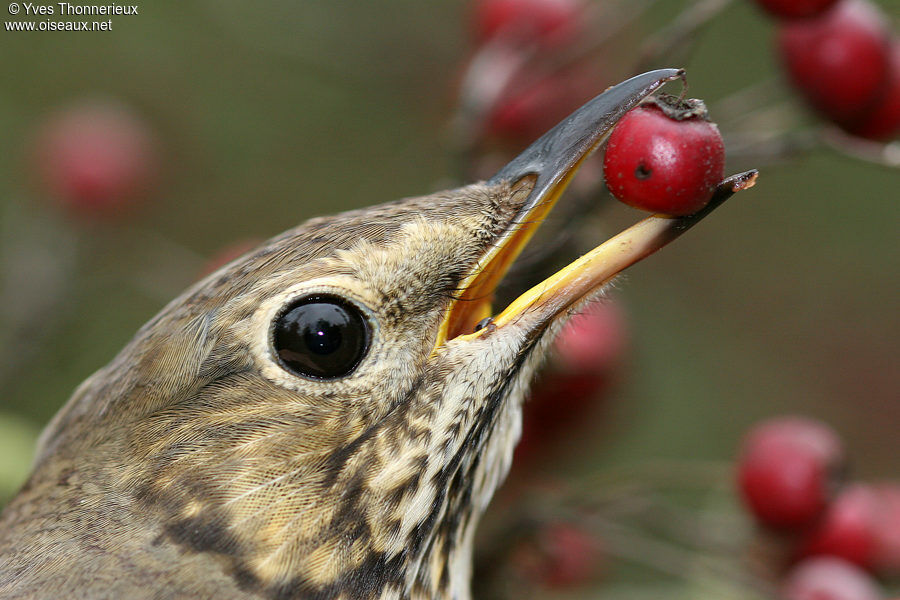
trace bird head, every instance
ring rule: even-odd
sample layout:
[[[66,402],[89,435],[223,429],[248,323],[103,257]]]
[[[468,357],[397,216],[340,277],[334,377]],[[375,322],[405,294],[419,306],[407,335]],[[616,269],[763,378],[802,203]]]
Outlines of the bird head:
[[[577,169],[627,110],[681,71],[666,69],[643,74],[607,90],[557,126],[485,183],[312,220],[273,239],[195,285],[142,328],[116,359],[85,382],[44,434],[35,474],[59,472],[61,463],[96,482],[96,493],[113,496],[154,526],[159,543],[176,545],[186,556],[207,555],[244,588],[287,598],[468,597],[472,538],[477,520],[507,471],[520,428],[520,409],[533,373],[565,318],[623,269],[664,245],[706,213],[683,218],[651,217],[596,248],[496,313],[490,304],[493,290]]]

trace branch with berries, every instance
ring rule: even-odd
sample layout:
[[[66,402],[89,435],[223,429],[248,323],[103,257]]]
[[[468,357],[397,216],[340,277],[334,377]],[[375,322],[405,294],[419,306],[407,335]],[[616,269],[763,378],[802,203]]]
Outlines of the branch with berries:
[[[556,343],[556,353],[533,389],[509,481],[483,537],[476,567],[476,590],[487,598],[512,598],[594,587],[608,598],[660,597],[658,588],[607,581],[610,564],[617,561],[684,581],[690,597],[779,598],[783,600],[882,600],[900,569],[900,482],[846,484],[844,451],[838,434],[820,422],[805,417],[778,417],[752,428],[739,451],[736,467],[682,462],[648,469],[638,465],[581,486],[554,475],[558,458],[585,427],[596,427],[610,409],[628,346],[628,328],[623,307],[609,299],[592,306],[569,323]],[[718,101],[712,107],[722,129],[713,122],[704,101],[664,95],[653,96],[623,118],[612,133],[600,159],[590,159],[573,185],[566,215],[544,225],[542,249],[512,267],[521,279],[541,279],[578,246],[577,227],[611,197],[638,209],[683,216],[703,208],[724,176],[725,160],[776,166],[822,147],[891,168],[900,167],[900,41],[883,12],[868,0],[757,0],[775,27],[774,53],[782,71]],[[608,61],[610,39],[619,42],[656,2],[604,3],[605,19],[596,18],[601,7],[576,0],[476,0],[470,15],[477,45],[463,73],[452,128],[460,179],[481,176],[615,79],[690,56],[701,29],[715,25],[730,1],[708,0],[687,6],[670,24],[615,55],[639,57],[631,67]],[[688,508],[674,501],[685,489],[712,504]]]

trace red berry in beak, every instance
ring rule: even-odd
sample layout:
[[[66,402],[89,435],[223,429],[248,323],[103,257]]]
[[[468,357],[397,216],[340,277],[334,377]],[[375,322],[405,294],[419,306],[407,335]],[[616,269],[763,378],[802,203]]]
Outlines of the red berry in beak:
[[[620,121],[609,138],[604,159],[604,174],[607,186],[613,195],[622,202],[639,209],[676,215],[692,214],[705,206],[709,201],[716,186],[723,179],[725,152],[724,143],[716,125],[707,120],[705,106],[698,100],[691,100],[685,105],[663,97],[655,103],[644,104],[627,113]]]

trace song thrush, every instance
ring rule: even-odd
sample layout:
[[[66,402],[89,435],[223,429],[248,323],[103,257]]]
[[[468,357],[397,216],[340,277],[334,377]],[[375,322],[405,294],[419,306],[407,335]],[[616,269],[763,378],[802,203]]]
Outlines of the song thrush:
[[[666,69],[643,74],[607,90],[549,132],[486,183],[311,220],[275,238],[193,286],[144,326],[112,362],[84,382],[42,435],[32,476],[0,518],[0,598],[213,598],[344,599],[469,598],[473,535],[479,517],[507,472],[520,428],[520,409],[534,371],[562,323],[578,305],[595,296],[618,272],[672,240],[732,192],[723,188],[708,209],[686,218],[651,217],[611,239],[521,296],[498,314],[491,311],[491,292],[580,165],[626,111],[680,71]]]

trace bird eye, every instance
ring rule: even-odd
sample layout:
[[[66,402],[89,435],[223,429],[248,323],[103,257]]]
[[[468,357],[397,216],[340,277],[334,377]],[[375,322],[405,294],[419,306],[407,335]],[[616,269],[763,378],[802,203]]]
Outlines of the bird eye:
[[[286,307],[276,319],[273,325],[273,347],[283,367],[294,374],[315,379],[333,379],[349,375],[361,361],[368,348],[370,339],[370,327],[368,321],[357,307],[336,297],[324,296],[309,296],[297,300]]]

